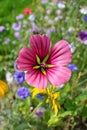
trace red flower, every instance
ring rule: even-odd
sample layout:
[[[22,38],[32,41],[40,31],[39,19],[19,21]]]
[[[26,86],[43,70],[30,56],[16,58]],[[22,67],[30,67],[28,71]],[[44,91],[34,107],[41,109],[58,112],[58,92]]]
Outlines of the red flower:
[[[26,14],[24,15],[29,14],[33,11],[32,10],[31,8],[25,8],[23,12],[23,14]]]

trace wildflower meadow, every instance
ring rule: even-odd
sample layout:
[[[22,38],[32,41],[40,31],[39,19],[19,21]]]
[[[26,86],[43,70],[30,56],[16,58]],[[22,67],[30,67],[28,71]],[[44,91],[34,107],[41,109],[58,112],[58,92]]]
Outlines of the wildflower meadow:
[[[87,130],[87,1],[85,0],[19,0],[21,1],[13,0],[0,0],[0,130]]]

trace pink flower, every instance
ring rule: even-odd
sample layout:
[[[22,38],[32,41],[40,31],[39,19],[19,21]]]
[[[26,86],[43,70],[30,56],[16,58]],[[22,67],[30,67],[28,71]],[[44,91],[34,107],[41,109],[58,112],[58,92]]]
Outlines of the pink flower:
[[[46,88],[48,83],[51,83],[53,85],[58,86],[68,81],[70,81],[69,80],[71,76],[71,71],[66,66],[71,60],[71,53],[68,42],[64,40],[62,40],[56,43],[54,47],[51,47],[51,43],[49,37],[48,37],[45,35],[38,35],[40,34],[31,36],[30,41],[30,48],[26,47],[22,48],[20,52],[19,53],[18,57],[16,61],[16,69],[20,70],[21,71],[25,71],[25,79],[28,84],[35,87],[44,89],[45,88]]]

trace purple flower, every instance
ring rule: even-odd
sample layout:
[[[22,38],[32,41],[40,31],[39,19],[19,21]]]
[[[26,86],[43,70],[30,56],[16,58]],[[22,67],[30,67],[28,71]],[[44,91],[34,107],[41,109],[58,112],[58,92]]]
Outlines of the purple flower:
[[[49,1],[47,0],[41,0],[42,5],[43,4],[45,4]]]
[[[32,25],[31,24],[32,28],[32,32],[37,32],[37,33],[42,29],[38,27],[37,26],[34,22],[31,23]]]
[[[10,41],[9,37],[8,39],[7,37],[4,42],[4,44],[8,44]]]
[[[85,14],[84,19],[87,23],[87,15],[86,16]]]
[[[56,11],[57,16],[58,15],[62,13],[63,12],[59,9],[57,10]]]
[[[14,23],[12,26],[12,27],[15,31],[19,31],[21,27],[21,23],[20,22],[18,23]]]
[[[21,37],[19,32],[15,32],[14,34],[15,38],[20,39]]]
[[[0,26],[0,32],[4,31],[5,29],[5,27],[4,26]]]
[[[78,37],[81,38],[79,39],[83,41],[87,40],[87,31],[82,31],[78,33]]]
[[[72,71],[77,71],[78,69],[76,65],[74,64],[68,64],[68,68]]]
[[[16,15],[16,20],[21,20],[25,17],[23,16],[25,15],[21,14],[17,16]]]
[[[48,35],[49,35],[54,32],[55,32],[55,27],[50,27],[52,28],[48,28],[46,31]]]
[[[30,92],[28,88],[24,86],[23,86],[19,88],[18,87],[17,94],[18,95],[20,99],[24,99],[28,97],[29,95],[30,97]]]
[[[15,81],[18,83],[23,83],[25,80],[25,76],[24,72],[15,72],[14,77]]]
[[[37,109],[34,115],[35,117],[42,118],[44,114],[45,110],[45,109],[41,107]]]
[[[53,20],[49,19],[48,22],[50,24],[54,23],[53,22]]]

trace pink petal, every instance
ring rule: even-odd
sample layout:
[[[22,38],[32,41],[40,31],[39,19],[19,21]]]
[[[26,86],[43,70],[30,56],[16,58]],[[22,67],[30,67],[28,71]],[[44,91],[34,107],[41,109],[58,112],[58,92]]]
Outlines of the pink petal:
[[[40,70],[34,70],[32,69],[30,73],[28,72],[26,73],[25,78],[26,82],[30,85],[34,87],[40,88],[43,89],[47,87],[47,79],[45,75],[40,72]]]
[[[58,66],[60,67],[56,67],[48,69],[47,70],[47,77],[49,81],[52,85],[58,86],[63,84],[68,81],[69,81],[69,80],[71,76],[71,72],[68,68],[64,67],[62,67]]]
[[[67,65],[71,60],[71,55],[72,57],[71,52],[68,42],[64,40],[60,40],[62,41],[57,42],[53,48],[50,55],[48,62],[49,62],[56,65]]]
[[[23,47],[19,53],[18,57],[16,61],[16,65],[17,69],[23,71],[27,71],[31,69],[36,63],[36,57],[33,52],[30,48],[24,47],[24,49]]]
[[[30,45],[32,49],[35,53],[36,54],[38,55],[40,59],[42,59],[49,53],[51,45],[50,40],[46,35],[33,35],[30,39]]]

